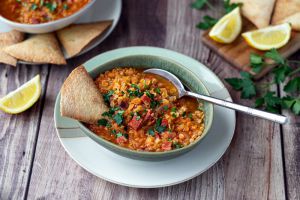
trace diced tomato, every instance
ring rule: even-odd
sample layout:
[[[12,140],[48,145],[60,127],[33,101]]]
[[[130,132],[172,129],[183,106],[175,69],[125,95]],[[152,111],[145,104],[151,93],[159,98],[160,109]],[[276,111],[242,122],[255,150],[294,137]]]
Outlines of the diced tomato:
[[[138,120],[136,114],[131,120],[128,125],[135,130],[138,130],[142,124],[143,120],[141,119]]]
[[[171,150],[172,148],[172,142],[168,141],[166,141],[162,143],[162,149],[165,150]]]
[[[146,114],[144,118],[144,122],[145,122],[151,119],[152,118],[151,114],[152,116],[152,111],[149,109]]]
[[[151,101],[150,97],[148,97],[145,93],[141,98],[142,102],[146,104],[149,104]]]
[[[168,126],[168,121],[166,119],[162,119],[161,126],[165,126],[164,127]]]
[[[123,136],[119,137],[116,139],[116,142],[120,144],[120,143],[124,143],[127,142],[127,139]]]

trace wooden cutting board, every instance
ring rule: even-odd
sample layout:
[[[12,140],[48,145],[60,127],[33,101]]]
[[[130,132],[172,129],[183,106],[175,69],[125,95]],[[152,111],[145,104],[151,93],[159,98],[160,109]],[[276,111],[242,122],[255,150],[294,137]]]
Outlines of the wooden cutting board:
[[[251,69],[249,65],[249,61],[250,53],[256,53],[261,55],[265,53],[264,51],[260,51],[248,46],[244,39],[243,39],[241,35],[231,44],[221,44],[214,41],[210,39],[208,35],[209,31],[205,31],[202,36],[202,42],[222,57],[228,62],[235,67],[241,70],[249,72],[253,74],[255,79],[258,79],[262,77],[275,67],[275,65],[271,65],[267,67],[265,67],[262,71],[257,74],[251,71]],[[278,50],[285,59],[300,49],[300,32],[292,32],[292,36],[288,44]],[[243,24],[242,33],[247,31],[257,29],[250,22],[243,18]]]

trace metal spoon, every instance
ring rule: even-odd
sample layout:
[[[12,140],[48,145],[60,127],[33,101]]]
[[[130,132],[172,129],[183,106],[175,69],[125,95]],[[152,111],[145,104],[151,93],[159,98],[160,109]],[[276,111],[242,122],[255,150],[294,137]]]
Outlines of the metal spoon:
[[[180,98],[184,96],[189,96],[197,98],[217,105],[235,110],[243,112],[250,115],[255,116],[269,120],[275,122],[282,124],[284,124],[288,121],[286,116],[271,113],[241,105],[237,104],[224,100],[204,95],[198,94],[188,91],[186,91],[183,85],[179,79],[176,76],[169,72],[164,70],[153,68],[154,69],[150,69],[143,71],[146,73],[151,73],[159,75],[166,78],[167,79],[177,88],[179,97]]]

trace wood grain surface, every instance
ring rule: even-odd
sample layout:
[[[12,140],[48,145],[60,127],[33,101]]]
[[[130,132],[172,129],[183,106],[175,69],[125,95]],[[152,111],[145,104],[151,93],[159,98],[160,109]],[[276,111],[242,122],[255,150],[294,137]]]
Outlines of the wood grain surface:
[[[300,155],[299,118],[287,113],[292,119],[290,123],[283,126],[241,114],[237,114],[237,124],[234,138],[228,150],[221,160],[203,174],[187,182],[173,186],[155,189],[140,189],[125,187],[110,183],[94,176],[80,167],[67,155],[59,141],[54,128],[53,113],[55,99],[64,80],[72,69],[89,59],[103,52],[120,47],[142,45],[156,46],[170,49],[180,52],[197,59],[211,69],[222,79],[239,75],[239,71],[226,62],[220,57],[201,43],[200,32],[195,26],[202,16],[209,14],[216,17],[223,11],[220,1],[212,1],[218,8],[218,12],[208,10],[199,12],[190,8],[190,1],[174,0],[125,0],[123,4],[121,20],[111,35],[101,44],[90,52],[76,58],[69,60],[66,66],[45,65],[41,66],[18,65],[16,69],[0,64],[0,75],[1,79],[0,96],[4,95],[32,77],[37,73],[41,74],[43,86],[43,96],[36,105],[27,111],[19,115],[13,116],[1,113],[0,130],[0,199],[107,199],[142,200],[161,199],[165,200],[182,199],[251,199],[300,199]],[[241,100],[238,94],[228,88],[235,102],[247,105],[254,105],[252,101]],[[282,96],[282,89],[273,88]]]

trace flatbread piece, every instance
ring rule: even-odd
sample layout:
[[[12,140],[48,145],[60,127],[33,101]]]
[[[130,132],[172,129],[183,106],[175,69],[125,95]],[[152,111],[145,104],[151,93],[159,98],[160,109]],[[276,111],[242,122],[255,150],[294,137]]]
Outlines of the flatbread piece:
[[[57,39],[53,33],[46,33],[48,34],[43,34],[35,35],[24,41],[20,43],[6,47],[4,50],[6,53],[18,59],[29,62],[40,63],[62,64],[66,64],[66,62],[58,43]]]
[[[65,81],[61,89],[61,93],[60,110],[62,116],[72,118],[84,122],[91,124],[96,124],[99,119],[102,118],[102,113],[107,111],[108,107],[105,104],[102,96],[100,92],[96,86],[93,80],[87,72],[83,66],[78,66],[80,67],[75,68],[68,77]]]
[[[243,16],[244,16],[253,23],[256,27],[261,28],[268,26],[270,23],[271,17],[273,10],[275,2],[275,0],[232,0],[229,2],[234,3],[242,3],[243,5],[241,8]]]
[[[277,0],[275,7],[274,12],[272,19],[272,24],[279,24],[287,22],[291,23],[292,25],[293,30],[295,30],[300,31],[300,0]]]
[[[8,64],[14,66],[18,65],[17,64],[17,59],[9,55],[3,51],[4,48],[11,45],[21,42],[24,38],[24,34],[18,31],[14,30],[13,30],[9,32],[0,33],[0,63]]]
[[[74,24],[67,27],[56,32],[57,35],[59,40],[66,51],[69,57],[72,57],[76,55],[82,51],[92,40],[99,36],[112,25],[112,21],[103,21],[101,22],[97,22],[85,24]]]

